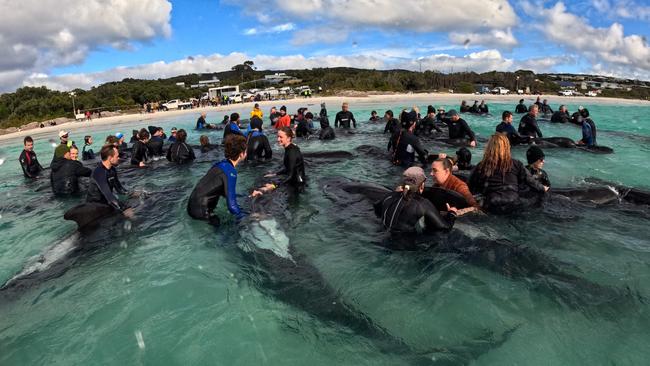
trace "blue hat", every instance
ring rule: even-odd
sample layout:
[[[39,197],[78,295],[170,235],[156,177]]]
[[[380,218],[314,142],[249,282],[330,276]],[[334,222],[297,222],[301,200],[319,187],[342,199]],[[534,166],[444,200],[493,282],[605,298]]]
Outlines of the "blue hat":
[[[117,132],[115,135],[118,139],[120,139],[124,136],[121,132]]]

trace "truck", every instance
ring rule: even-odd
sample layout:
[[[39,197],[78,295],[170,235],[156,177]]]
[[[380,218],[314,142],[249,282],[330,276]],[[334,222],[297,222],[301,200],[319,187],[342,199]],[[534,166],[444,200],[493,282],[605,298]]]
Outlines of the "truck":
[[[184,109],[188,109],[192,108],[192,103],[190,102],[184,102],[179,99],[174,99],[162,104],[163,111],[164,110],[171,110]]]
[[[507,89],[503,87],[497,87],[493,89],[492,88],[492,93],[495,94],[504,95],[509,93],[510,91]]]
[[[574,91],[572,90],[563,90],[559,92],[559,95],[564,96],[574,96]]]

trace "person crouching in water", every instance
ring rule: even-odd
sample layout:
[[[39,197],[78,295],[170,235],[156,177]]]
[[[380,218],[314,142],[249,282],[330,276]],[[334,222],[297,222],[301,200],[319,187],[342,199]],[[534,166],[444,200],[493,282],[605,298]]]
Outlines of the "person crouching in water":
[[[246,159],[246,139],[240,135],[233,134],[227,136],[224,141],[225,159],[213,165],[207,173],[198,182],[192,192],[188,201],[187,209],[188,215],[194,219],[208,221],[211,225],[218,226],[221,220],[213,212],[221,195],[226,198],[228,210],[239,221],[247,215],[239,206],[237,202],[236,195],[237,172],[236,167],[239,163]]]
[[[304,116],[304,118],[297,123],[296,128],[296,136],[298,137],[309,138],[309,136],[315,133],[310,126],[312,123],[313,119],[313,115],[311,112],[307,112]]]
[[[426,177],[422,168],[418,167],[410,167],[404,171],[401,185],[397,191],[388,193],[384,198],[374,204],[375,213],[382,221],[384,228],[395,234],[410,234],[423,232],[444,231],[450,230],[454,225],[457,209],[453,207],[448,207],[448,213],[443,217],[433,204],[428,200],[421,196],[425,185]],[[425,227],[420,226],[422,221]]]
[[[193,150],[190,146],[186,144],[187,133],[184,129],[180,129],[177,133],[177,141],[171,144],[171,145],[167,151],[166,157],[168,161],[173,162],[179,164],[183,164],[192,162],[196,158]]]
[[[285,185],[291,187],[298,193],[303,193],[306,185],[306,177],[303,157],[299,148],[293,142],[294,134],[290,127],[283,127],[278,132],[278,144],[285,148],[283,163],[283,168],[276,173],[271,173],[264,176],[266,178],[274,177],[278,175],[283,175],[287,177],[277,182],[268,184],[258,190],[259,192],[264,193],[275,188],[279,185]]]
[[[431,176],[433,177],[435,186],[451,191],[457,192],[465,198],[469,207],[462,209],[458,209],[456,213],[459,216],[479,209],[480,207],[471,193],[466,183],[452,174],[452,170],[453,164],[451,159],[445,157],[435,160],[432,164]]]
[[[263,120],[257,117],[251,118],[249,126],[250,130],[247,135],[247,156],[246,160],[253,160],[257,161],[268,160],[272,159],[272,150],[268,139],[263,132],[262,127]]]
[[[145,164],[149,159],[149,150],[147,146],[150,136],[149,132],[143,128],[138,132],[138,140],[133,144],[131,160],[131,165],[140,167],[144,167],[147,165]]]
[[[507,137],[502,134],[493,134],[485,148],[484,156],[472,172],[469,179],[469,188],[473,194],[481,194],[484,199],[482,207],[489,212],[497,214],[506,214],[523,208],[526,204],[520,198],[520,188],[528,186],[531,190],[541,193],[545,192],[550,188],[543,185],[532,177],[521,162],[511,157],[510,143]]]

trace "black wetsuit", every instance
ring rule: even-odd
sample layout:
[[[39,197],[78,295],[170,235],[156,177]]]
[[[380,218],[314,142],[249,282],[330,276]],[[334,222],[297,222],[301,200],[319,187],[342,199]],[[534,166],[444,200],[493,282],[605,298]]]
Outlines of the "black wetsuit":
[[[511,146],[518,145],[524,143],[528,143],[529,139],[528,137],[522,137],[512,125],[505,122],[501,122],[500,124],[496,126],[496,132],[500,133],[505,134],[510,142]]]
[[[90,145],[85,144],[82,149],[82,160],[91,160],[95,159],[95,154],[93,150],[91,149],[87,149]]]
[[[180,164],[190,163],[196,158],[192,147],[191,147],[184,142],[177,141],[172,144],[167,151],[166,157],[168,161]]]
[[[552,108],[547,104],[543,104],[539,107],[540,112],[543,114],[552,114],[553,112]]]
[[[534,179],[529,173],[520,161],[513,159],[511,169],[504,174],[500,171],[496,171],[489,177],[484,176],[479,170],[480,164],[471,172],[468,185],[473,194],[480,194],[484,196],[483,208],[493,213],[503,214],[518,210],[524,207],[524,202],[519,198],[520,186],[527,185],[534,191],[542,193],[544,189],[541,183]]]
[[[50,177],[52,190],[55,195],[59,196],[72,195],[80,192],[78,181],[80,177],[89,177],[93,173],[91,169],[83,166],[81,162],[75,160],[71,160],[63,158],[56,158],[51,165],[51,175]]]
[[[528,112],[528,108],[523,103],[519,103],[516,107],[515,109],[515,113],[526,113]]]
[[[298,123],[296,130],[296,136],[299,137],[310,137],[308,136],[314,133],[314,131],[309,128],[309,122],[305,119],[301,119]]]
[[[107,170],[101,162],[98,165],[93,171],[90,177],[86,202],[100,203],[109,205],[118,210],[123,210],[127,208],[123,202],[120,202],[113,192],[114,191],[119,194],[126,194],[127,192],[120,182],[117,175],[117,170],[113,167]]]
[[[479,105],[479,111],[481,114],[485,114],[489,113],[489,109],[488,105],[484,104],[483,105]]]
[[[248,134],[247,149],[247,160],[267,160],[272,158],[272,150],[268,138],[262,133],[258,131],[254,131]]]
[[[134,165],[139,165],[140,162],[144,162],[148,161],[149,150],[146,145],[142,142],[138,140],[134,144],[132,149],[131,164]]]
[[[400,123],[398,119],[394,118],[390,118],[387,122],[383,133],[389,133],[392,135],[396,130],[397,132],[400,128]]]
[[[446,119],[442,121],[447,124],[449,133],[449,139],[463,139],[467,137],[470,141],[477,141],[474,133],[468,125],[464,119],[460,118],[456,121],[452,121],[451,119]]]
[[[375,214],[381,219],[384,227],[394,233],[415,233],[421,231],[429,232],[445,230],[449,230],[453,227],[455,219],[455,214],[449,212],[444,218],[430,201],[424,198],[418,193],[412,194],[409,199],[405,199],[402,192],[391,192],[384,198],[374,204]],[[424,227],[419,229],[419,222],[424,217]]]
[[[25,178],[36,178],[43,169],[43,168],[38,161],[35,151],[29,151],[23,150],[19,157],[19,162],[23,171]]]
[[[283,163],[283,168],[276,173],[279,175],[284,175],[288,176],[281,183],[294,187],[299,192],[304,191],[306,180],[305,168],[303,158],[299,147],[292,143],[285,148]]]
[[[271,113],[269,116],[271,124],[271,126],[274,126],[277,121],[280,117],[281,116],[280,113],[276,112],[275,113]]]
[[[539,137],[539,138],[543,137],[541,130],[539,128],[535,117],[530,114],[526,114],[521,118],[520,123],[518,129],[519,134],[523,136]]]
[[[555,112],[554,112],[551,118],[551,122],[556,123],[565,123],[570,122],[571,118],[567,112],[557,111]]]
[[[330,140],[335,138],[335,133],[333,129],[329,124],[328,118],[325,116],[326,117],[321,117],[320,122],[319,140]]]
[[[572,114],[570,121],[572,123],[581,126],[582,124],[582,120],[584,119],[580,112],[581,111],[577,111]]]
[[[336,114],[335,121],[335,128],[339,128],[339,123],[342,128],[350,128],[350,123],[351,121],[355,129],[356,127],[356,121],[351,111],[341,111]]]
[[[527,165],[526,168],[529,172],[533,178],[543,185],[546,186],[550,187],[551,185],[550,181],[547,174],[545,170],[541,169],[536,169],[531,165]]]
[[[164,139],[159,136],[153,136],[147,144],[148,149],[149,147],[149,152],[151,156],[161,156],[165,153],[163,153],[163,149]]]
[[[419,122],[417,131],[419,136],[420,135],[424,135],[426,136],[431,135],[433,130],[440,133],[443,131],[437,126],[435,125],[436,121],[435,117],[429,117],[427,116]]]
[[[465,113],[470,112],[470,107],[467,105],[461,105],[459,109],[460,114],[461,113]]]
[[[470,107],[468,111],[471,113],[475,113],[476,114],[480,113],[479,107],[477,103],[475,103]]]
[[[415,161],[415,154],[417,153],[419,159],[422,164],[426,163],[428,152],[422,147],[418,138],[408,130],[402,129],[393,134],[388,144],[388,150],[393,150],[392,159],[393,164],[403,166],[411,166]]]

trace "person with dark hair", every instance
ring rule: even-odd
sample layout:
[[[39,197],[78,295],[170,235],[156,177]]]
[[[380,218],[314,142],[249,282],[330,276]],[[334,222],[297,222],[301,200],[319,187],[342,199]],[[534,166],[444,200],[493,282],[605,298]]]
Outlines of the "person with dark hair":
[[[271,124],[271,126],[274,126],[277,122],[280,117],[280,113],[277,110],[275,106],[273,106],[270,111],[269,116]]]
[[[280,109],[280,116],[274,126],[275,130],[279,130],[285,127],[290,127],[291,123],[291,117],[287,114],[287,110],[286,106],[283,105]]]
[[[549,104],[547,99],[544,99],[540,108],[540,112],[545,115],[553,114],[553,111]]]
[[[131,160],[131,165],[143,167],[147,164],[145,164],[149,159],[149,150],[147,146],[150,136],[149,132],[143,127],[138,133],[138,140],[133,144]]]
[[[126,217],[131,217],[133,213],[124,202],[120,201],[114,193],[121,194],[127,194],[126,190],[119,181],[116,168],[119,161],[119,153],[117,147],[110,145],[104,145],[100,152],[101,161],[93,171],[90,177],[86,201],[90,203],[99,203],[111,206],[115,209],[121,211]]]
[[[486,105],[484,100],[481,100],[480,105],[479,103],[478,109],[479,113],[484,114],[488,114],[489,112],[489,108],[487,104]]]
[[[134,143],[137,141],[138,141],[138,135],[139,131],[137,130],[132,130],[132,136],[130,139],[129,143],[133,144]],[[118,140],[123,138],[123,134],[119,132],[114,135],[118,138]],[[121,142],[120,143],[121,145]]]
[[[524,207],[524,203],[520,198],[519,191],[527,185],[533,191],[542,193],[548,190],[549,186],[544,186],[532,177],[521,162],[511,157],[510,143],[506,136],[497,133],[492,136],[486,145],[483,159],[471,173],[468,186],[473,194],[481,194],[484,198],[482,206],[487,211],[498,214],[512,213]]]
[[[298,122],[296,129],[296,136],[299,137],[307,138],[311,135],[315,133],[310,127],[310,123],[311,123],[313,119],[313,115],[311,112],[307,112],[302,120]]]
[[[89,177],[93,173],[91,169],[83,166],[81,162],[78,161],[78,149],[74,144],[67,153],[61,158],[55,158],[51,165],[51,171],[50,180],[53,193],[57,196],[65,196],[78,194],[80,191],[78,181],[80,177]]]
[[[545,156],[541,148],[535,145],[533,145],[527,150],[526,155],[528,164],[526,168],[534,179],[536,180],[544,186],[549,187],[551,186],[551,184],[547,174],[543,169],[545,161]]]
[[[268,138],[264,134],[262,130],[262,119],[253,116],[250,121],[249,128],[251,129],[247,136],[247,156],[246,160],[267,160],[272,158],[272,150]]]
[[[392,135],[394,133],[400,129],[400,123],[398,119],[394,118],[394,115],[392,110],[387,110],[384,115],[384,118],[387,122],[384,130],[384,134],[388,132]]]
[[[436,112],[435,108],[430,104],[427,108],[427,115],[423,119],[419,121],[415,131],[417,135],[423,135],[430,136],[435,129],[437,132],[442,133],[442,131],[436,124]]]
[[[518,129],[519,134],[523,136],[537,137],[542,138],[543,136],[541,130],[539,129],[536,117],[539,111],[539,108],[537,104],[532,104],[530,108],[529,112],[521,118],[520,123]]]
[[[93,150],[92,149],[88,149],[88,147],[92,145],[93,141],[92,136],[88,135],[87,134],[84,138],[84,145],[82,149],[82,160],[90,160],[95,159],[95,154]]]
[[[476,147],[476,138],[474,133],[464,119],[460,118],[459,114],[455,110],[451,109],[447,114],[448,119],[443,120],[444,123],[447,124],[449,133],[449,140],[460,140],[467,139],[471,147]]]
[[[479,207],[480,207],[471,193],[466,183],[452,174],[453,162],[448,158],[439,158],[432,163],[430,175],[433,177],[435,186],[447,190],[456,192],[462,196],[470,207],[465,209],[461,209],[456,212],[459,216],[472,211]]]
[[[151,156],[163,156],[163,150],[164,140],[162,136],[163,132],[162,128],[156,127],[153,135],[147,144],[148,149]]]
[[[171,144],[171,145],[167,151],[166,157],[168,161],[179,164],[183,164],[191,162],[195,160],[195,156],[194,152],[192,148],[186,144],[187,133],[184,129],[180,129],[177,133],[177,141]]]
[[[239,114],[235,112],[230,115],[230,119],[229,123],[225,126],[224,131],[222,143],[225,143],[225,140],[228,135],[234,134],[242,136],[244,136],[244,135],[240,128],[240,118]]]
[[[469,111],[470,113],[479,114],[480,112],[477,99],[475,100],[472,106],[469,107]]]
[[[503,134],[507,136],[511,146],[518,145],[524,143],[528,143],[530,139],[530,136],[522,137],[512,125],[513,118],[513,114],[507,110],[502,113],[502,122],[496,126],[496,132]]]
[[[528,111],[528,109],[524,103],[525,103],[525,101],[524,99],[520,99],[518,104],[515,109],[515,113],[521,114],[523,113],[527,113]]]
[[[421,196],[425,185],[426,177],[422,168],[418,167],[410,167],[404,171],[402,182],[397,191],[388,193],[384,198],[374,204],[375,213],[382,221],[384,228],[395,234],[413,234],[421,232],[447,231],[452,229],[456,216],[456,208],[448,206],[448,213],[443,217],[433,204],[428,200]]]
[[[324,119],[327,123],[327,126],[329,126],[328,114],[325,101],[321,103],[321,108],[319,112],[319,120],[321,123]]]
[[[356,121],[353,114],[349,110],[349,103],[342,103],[342,110],[337,113],[335,119],[335,128],[341,127],[349,130],[351,122],[354,128],[356,128]]]
[[[461,171],[471,170],[475,167],[471,163],[472,155],[471,151],[467,147],[462,147],[456,151],[456,164],[457,168]]]
[[[19,162],[23,171],[25,177],[28,178],[33,179],[37,178],[40,172],[44,170],[38,161],[36,154],[33,150],[34,142],[31,136],[26,136],[24,139],[24,148],[19,157]]]
[[[330,126],[328,117],[327,116],[327,111],[325,110],[325,114],[320,117],[319,121],[320,125],[319,138],[321,140],[331,140],[335,138],[335,134],[334,129]],[[324,102],[320,105],[324,108]],[[321,114],[323,111],[323,109],[321,109]]]
[[[448,118],[446,111],[444,106],[440,106],[439,108],[438,106],[436,117],[436,122],[443,122],[444,119]]]
[[[221,123],[222,124],[225,126],[226,125],[230,122],[230,116],[228,115],[224,115],[224,116]]]
[[[273,177],[279,175],[287,176],[282,180],[277,184],[287,185],[293,188],[299,193],[303,193],[306,183],[306,177],[303,157],[299,148],[293,142],[294,135],[292,130],[288,127],[284,127],[278,131],[278,144],[282,146],[285,149],[283,162],[283,168],[276,173],[267,174],[265,177]]]
[[[201,135],[199,140],[201,153],[206,153],[210,151],[218,148],[218,146],[214,144],[211,144],[208,136],[206,135]]]
[[[416,122],[412,122],[407,128],[402,128],[395,132],[393,134],[388,144],[388,150],[392,150],[392,164],[408,167],[415,163],[415,154],[417,153],[419,159],[422,164],[426,163],[428,152],[422,147],[418,137],[413,134],[416,126]]]
[[[246,140],[242,135],[232,134],[226,137],[224,141],[224,149],[225,159],[213,165],[203,177],[198,181],[191,194],[187,206],[187,211],[190,217],[199,220],[204,220],[215,226],[220,225],[220,218],[213,213],[221,196],[226,198],[228,210],[239,221],[247,215],[237,203],[236,194],[237,173],[236,166],[242,161],[246,159]]]
[[[176,127],[172,127],[170,131],[170,137],[168,139],[169,142],[172,143],[176,141],[176,137],[177,131],[178,131]]]
[[[582,145],[590,147],[598,144],[596,142],[596,137],[597,133],[595,124],[593,120],[589,117],[589,113],[586,108],[581,112],[582,122],[582,139],[576,142],[577,145]]]
[[[565,105],[560,105],[559,110],[553,113],[552,117],[551,118],[551,122],[556,123],[565,123],[570,122],[571,118],[569,114]]]
[[[376,111],[374,109],[372,112],[371,110],[371,115],[369,119],[370,122],[376,122],[380,120]]]

